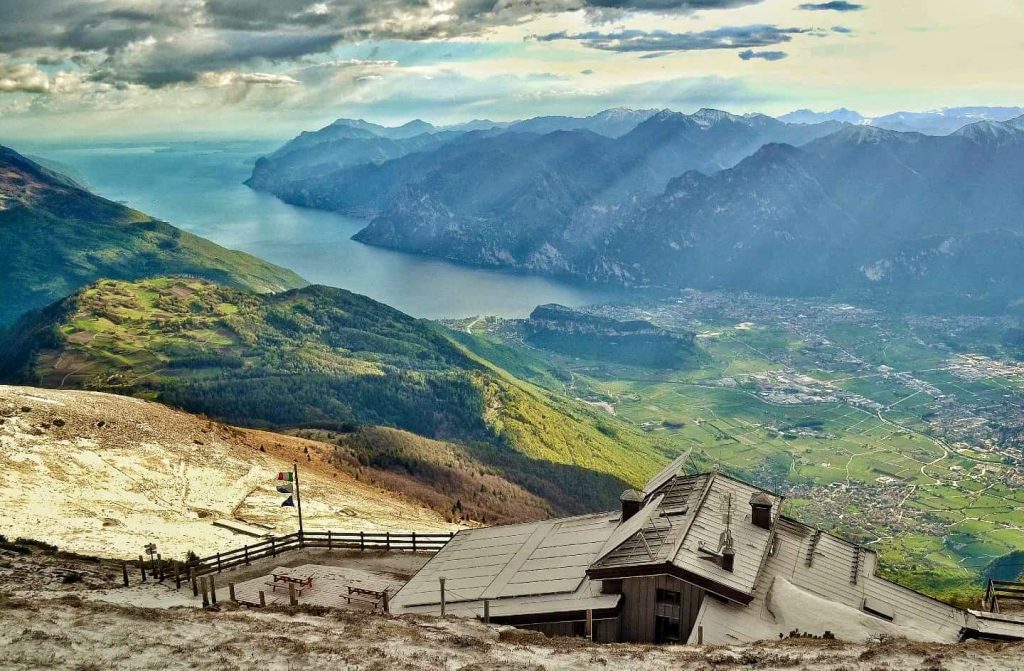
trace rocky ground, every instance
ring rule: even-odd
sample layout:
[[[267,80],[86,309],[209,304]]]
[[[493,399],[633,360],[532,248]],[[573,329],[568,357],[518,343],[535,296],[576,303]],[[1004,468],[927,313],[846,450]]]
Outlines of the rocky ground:
[[[67,550],[118,558],[136,557],[147,542],[154,542],[166,558],[181,558],[191,549],[204,556],[212,552],[238,547],[255,539],[215,525],[216,521],[245,522],[257,532],[291,533],[297,526],[295,508],[280,506],[285,497],[274,490],[276,474],[299,462],[306,529],[352,530],[445,531],[453,528],[438,514],[400,496],[355,480],[327,463],[333,447],[315,441],[232,427],[142,400],[92,392],[51,390],[0,385],[0,535],[41,539]]]
[[[472,671],[499,669],[545,671],[628,669],[640,671],[738,669],[805,669],[815,671],[888,671],[906,669],[962,671],[1020,669],[1024,645],[972,642],[956,645],[920,644],[897,639],[856,644],[796,638],[747,646],[725,647],[598,645],[575,639],[546,639],[539,634],[463,620],[413,616],[390,617],[350,611],[323,611],[305,608],[246,610],[222,602],[218,609],[202,610],[186,591],[151,583],[126,588],[117,586],[119,564],[61,554],[36,546],[23,550],[0,548],[0,670],[53,668],[92,671],[117,669],[282,670],[294,669]]]

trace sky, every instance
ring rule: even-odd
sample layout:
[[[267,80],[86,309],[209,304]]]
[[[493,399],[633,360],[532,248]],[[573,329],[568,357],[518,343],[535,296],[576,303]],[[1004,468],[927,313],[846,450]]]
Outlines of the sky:
[[[461,0],[0,0],[0,138],[6,141],[86,140],[143,137],[221,137],[284,138],[344,116],[397,124],[417,117],[441,124],[477,119],[508,120],[546,114],[586,115],[614,106],[692,111],[702,107],[779,114],[803,107],[822,111],[846,106],[867,115],[965,105],[1024,105],[1024,0]]]

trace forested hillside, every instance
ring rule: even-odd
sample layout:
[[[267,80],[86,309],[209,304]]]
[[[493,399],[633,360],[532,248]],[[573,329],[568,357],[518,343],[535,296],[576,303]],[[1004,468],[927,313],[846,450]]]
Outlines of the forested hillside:
[[[43,306],[99,278],[134,279],[163,274],[191,275],[254,291],[280,291],[306,284],[297,274],[243,253],[231,251],[147,215],[86,191],[76,182],[38,164],[5,147],[0,147],[0,248],[3,260],[0,269],[0,329],[26,311]]]
[[[382,425],[461,445],[469,456],[562,512],[612,507],[624,486],[641,482],[667,458],[645,434],[620,421],[520,381],[450,339],[446,330],[344,290],[315,286],[274,295],[258,295],[190,279],[161,278],[136,282],[102,281],[18,322],[0,345],[0,374],[6,380],[42,386],[85,388],[143,396],[241,425],[280,429],[308,428],[347,433],[361,427]]]

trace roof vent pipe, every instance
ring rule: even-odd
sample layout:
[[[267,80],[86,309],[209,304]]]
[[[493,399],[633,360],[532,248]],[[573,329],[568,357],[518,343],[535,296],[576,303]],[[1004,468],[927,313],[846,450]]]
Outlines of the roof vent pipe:
[[[629,488],[620,495],[621,508],[622,512],[621,517],[621,522],[625,522],[641,510],[643,503],[643,495],[639,492]]]

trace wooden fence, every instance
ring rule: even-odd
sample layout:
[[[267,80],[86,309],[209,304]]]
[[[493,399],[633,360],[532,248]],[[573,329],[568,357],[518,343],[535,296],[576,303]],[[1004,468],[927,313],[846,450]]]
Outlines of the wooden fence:
[[[1015,581],[994,580],[990,579],[988,584],[984,601],[984,606],[987,611],[995,613],[1001,613],[1001,608],[1000,601],[1013,601],[1018,608],[1024,600],[1024,583]]]
[[[147,568],[154,579],[162,580],[166,577],[173,577],[178,586],[185,580],[248,564],[255,560],[277,556],[292,550],[312,548],[333,550],[341,549],[368,551],[415,552],[437,552],[453,538],[455,532],[443,533],[421,533],[306,531],[279,536],[231,550],[196,559],[186,563],[156,559],[146,560],[140,556],[137,567],[145,582]],[[128,563],[124,563],[124,582],[128,584]]]

